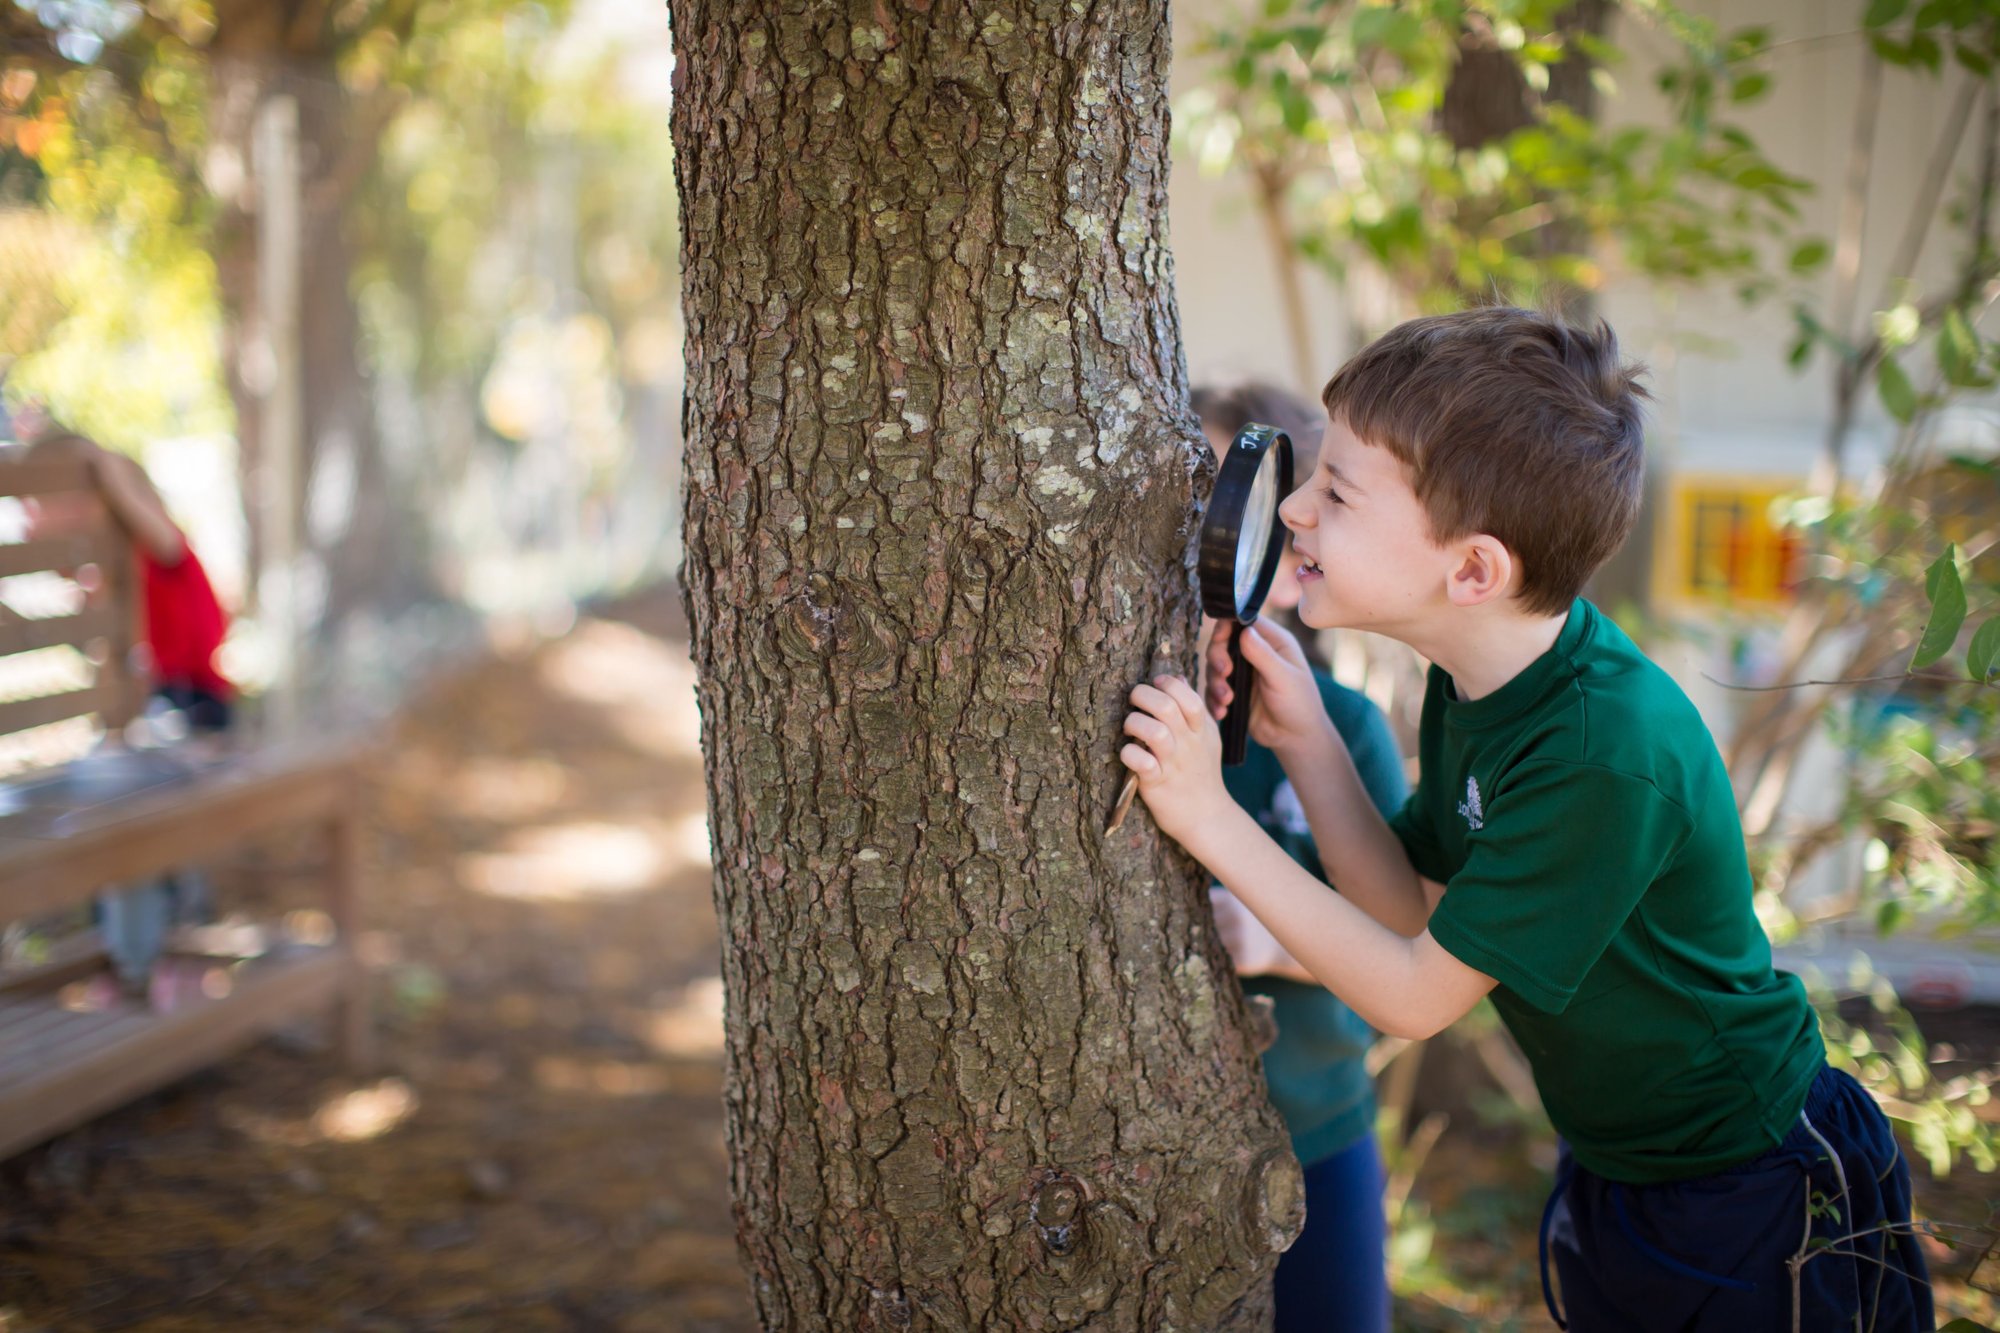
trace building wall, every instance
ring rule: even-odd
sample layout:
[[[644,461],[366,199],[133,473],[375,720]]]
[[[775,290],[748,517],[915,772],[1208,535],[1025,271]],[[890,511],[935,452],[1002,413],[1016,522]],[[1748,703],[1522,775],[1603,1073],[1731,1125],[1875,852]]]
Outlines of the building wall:
[[[1666,468],[1803,478],[1821,444],[1831,393],[1831,367],[1823,356],[1803,374],[1786,365],[1794,323],[1782,298],[1747,310],[1726,287],[1657,291],[1619,268],[1616,254],[1604,256],[1610,276],[1600,304],[1631,352],[1650,364],[1657,398],[1653,447]],[[1186,144],[1178,149],[1169,205],[1187,359],[1197,381],[1257,374],[1313,391],[1325,374],[1298,384],[1279,312],[1274,266],[1254,208],[1237,175],[1206,175]],[[1774,88],[1762,101],[1726,111],[1779,166],[1813,182],[1802,225],[1831,240],[1836,231],[1853,127],[1864,40],[1857,34],[1861,5],[1802,0],[1701,0],[1685,6],[1728,26],[1769,25],[1779,42],[1770,59]],[[1883,299],[1884,277],[1964,72],[1953,67],[1942,81],[1891,67],[1885,70],[1861,282],[1864,311]],[[1641,23],[1621,17],[1611,36],[1633,56],[1602,111],[1611,122],[1651,122],[1667,114],[1652,77],[1666,41]],[[1193,52],[1202,31],[1236,13],[1248,0],[1184,0],[1175,7],[1177,98],[1199,86],[1206,72]],[[1329,373],[1352,347],[1342,294],[1315,272],[1306,283],[1319,359]],[[1857,443],[1864,462],[1887,444],[1890,423],[1870,397]],[[1936,234],[1926,249],[1922,271],[1935,276],[1952,256]],[[1834,283],[1829,270],[1809,286],[1823,308]],[[1959,180],[1972,151],[1969,142],[1959,151]]]
[[[1747,308],[1728,285],[1663,287],[1628,271],[1614,251],[1600,256],[1608,276],[1598,304],[1632,354],[1652,368],[1654,473],[1647,525],[1605,580],[1608,601],[1639,595],[1658,611],[1706,620],[1715,609],[1714,599],[1692,597],[1696,500],[1738,505],[1760,530],[1767,500],[1804,482],[1822,448],[1832,403],[1833,363],[1822,353],[1801,373],[1788,365],[1797,299],[1827,313],[1835,283],[1832,264],[1792,290]],[[1347,313],[1357,302],[1380,310],[1382,297],[1357,281],[1344,290],[1305,266],[1317,369],[1297,372],[1282,322],[1274,257],[1240,172],[1205,172],[1185,136],[1178,136],[1170,216],[1187,357],[1196,382],[1257,374],[1313,394],[1354,345]],[[1771,91],[1750,105],[1724,105],[1722,115],[1748,132],[1778,166],[1810,182],[1799,230],[1832,241],[1837,234],[1852,150],[1865,47],[1860,25],[1861,0],[1695,0],[1688,7],[1730,30],[1757,23],[1772,29]],[[1867,189],[1858,319],[1897,298],[1886,281],[1967,73],[1952,64],[1942,78],[1886,65]],[[1600,112],[1612,123],[1657,123],[1670,112],[1654,81],[1670,42],[1646,23],[1620,11],[1610,37],[1630,54]],[[1176,7],[1176,95],[1183,103],[1213,71],[1197,53],[1200,37],[1252,0],[1185,0]],[[1869,390],[1849,450],[1849,475],[1866,475],[1893,440],[1893,425]],[[1956,447],[1993,449],[2000,444],[2000,414],[1991,399],[1955,412],[1949,424]],[[1918,273],[1932,290],[1956,257],[1948,222],[1938,220],[1924,247]],[[1975,134],[1955,148],[1945,206],[1959,198],[1971,171]],[[1719,708],[1692,659],[1675,664],[1706,708]],[[1772,246],[1771,266],[1782,273],[1790,245]],[[1780,563],[1772,552],[1751,563],[1768,570]]]

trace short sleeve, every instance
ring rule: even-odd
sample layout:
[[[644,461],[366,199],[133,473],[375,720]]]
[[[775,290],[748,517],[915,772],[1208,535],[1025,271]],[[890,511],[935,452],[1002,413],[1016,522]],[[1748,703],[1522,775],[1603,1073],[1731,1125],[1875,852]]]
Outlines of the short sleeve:
[[[1430,815],[1424,779],[1420,776],[1418,784],[1398,811],[1388,816],[1389,827],[1401,843],[1414,869],[1423,877],[1439,882],[1445,881],[1449,875]]]
[[[1547,1013],[1561,1013],[1645,893],[1676,855],[1692,827],[1688,814],[1646,781],[1615,770],[1568,763],[1531,764],[1509,776],[1487,799],[1479,827],[1468,834],[1466,863],[1450,880],[1429,924],[1430,933],[1445,950]]]

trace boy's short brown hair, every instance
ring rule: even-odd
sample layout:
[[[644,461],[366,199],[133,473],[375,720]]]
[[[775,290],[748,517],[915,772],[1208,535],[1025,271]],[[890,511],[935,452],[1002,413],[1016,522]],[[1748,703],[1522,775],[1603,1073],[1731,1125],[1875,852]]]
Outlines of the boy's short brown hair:
[[[1644,481],[1642,366],[1621,364],[1615,335],[1605,322],[1589,330],[1573,328],[1555,316],[1512,307],[1489,307],[1407,321],[1365,347],[1328,382],[1322,397],[1329,415],[1369,444],[1387,449],[1409,469],[1413,489],[1428,516],[1433,541],[1443,544],[1472,533],[1486,533],[1504,543],[1521,565],[1520,599],[1531,612],[1556,615],[1566,610],[1589,578],[1625,541],[1637,518]]]

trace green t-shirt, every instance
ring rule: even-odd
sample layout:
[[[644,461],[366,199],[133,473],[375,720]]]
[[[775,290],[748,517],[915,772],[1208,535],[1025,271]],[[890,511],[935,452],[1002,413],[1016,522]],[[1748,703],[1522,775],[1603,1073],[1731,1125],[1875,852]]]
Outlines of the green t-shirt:
[[[1270,1099],[1286,1120],[1298,1160],[1309,1166],[1347,1148],[1373,1129],[1374,1099],[1363,1059],[1375,1035],[1363,1020],[1325,988],[1281,977],[1243,977],[1244,991],[1271,997],[1278,1036],[1263,1058]],[[1323,705],[1348,747],[1366,792],[1386,816],[1401,807],[1408,788],[1394,738],[1383,715],[1366,697],[1316,672]],[[1290,856],[1316,878],[1326,878],[1300,804],[1274,753],[1252,742],[1242,765],[1224,770],[1227,789]]]
[[[1428,927],[1445,950],[1498,982],[1492,1002],[1527,1056],[1552,1122],[1583,1166],[1613,1181],[1651,1183],[1707,1174],[1775,1147],[1791,1126],[1824,1056],[1815,1020],[1798,978],[1773,969],[1769,942],[1755,916],[1744,841],[1727,772],[1699,714],[1676,684],[1591,604],[1578,600],[1553,648],[1493,694],[1460,701],[1447,674],[1433,667],[1421,720],[1419,787],[1392,824],[1420,873],[1447,886]]]

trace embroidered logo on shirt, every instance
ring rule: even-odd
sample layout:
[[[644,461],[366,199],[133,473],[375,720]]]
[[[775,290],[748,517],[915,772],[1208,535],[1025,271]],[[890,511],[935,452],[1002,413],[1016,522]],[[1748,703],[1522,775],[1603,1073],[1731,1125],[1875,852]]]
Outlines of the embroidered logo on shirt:
[[[1458,805],[1458,813],[1465,818],[1470,829],[1476,830],[1482,829],[1484,824],[1481,796],[1476,777],[1468,777],[1466,800]]]

